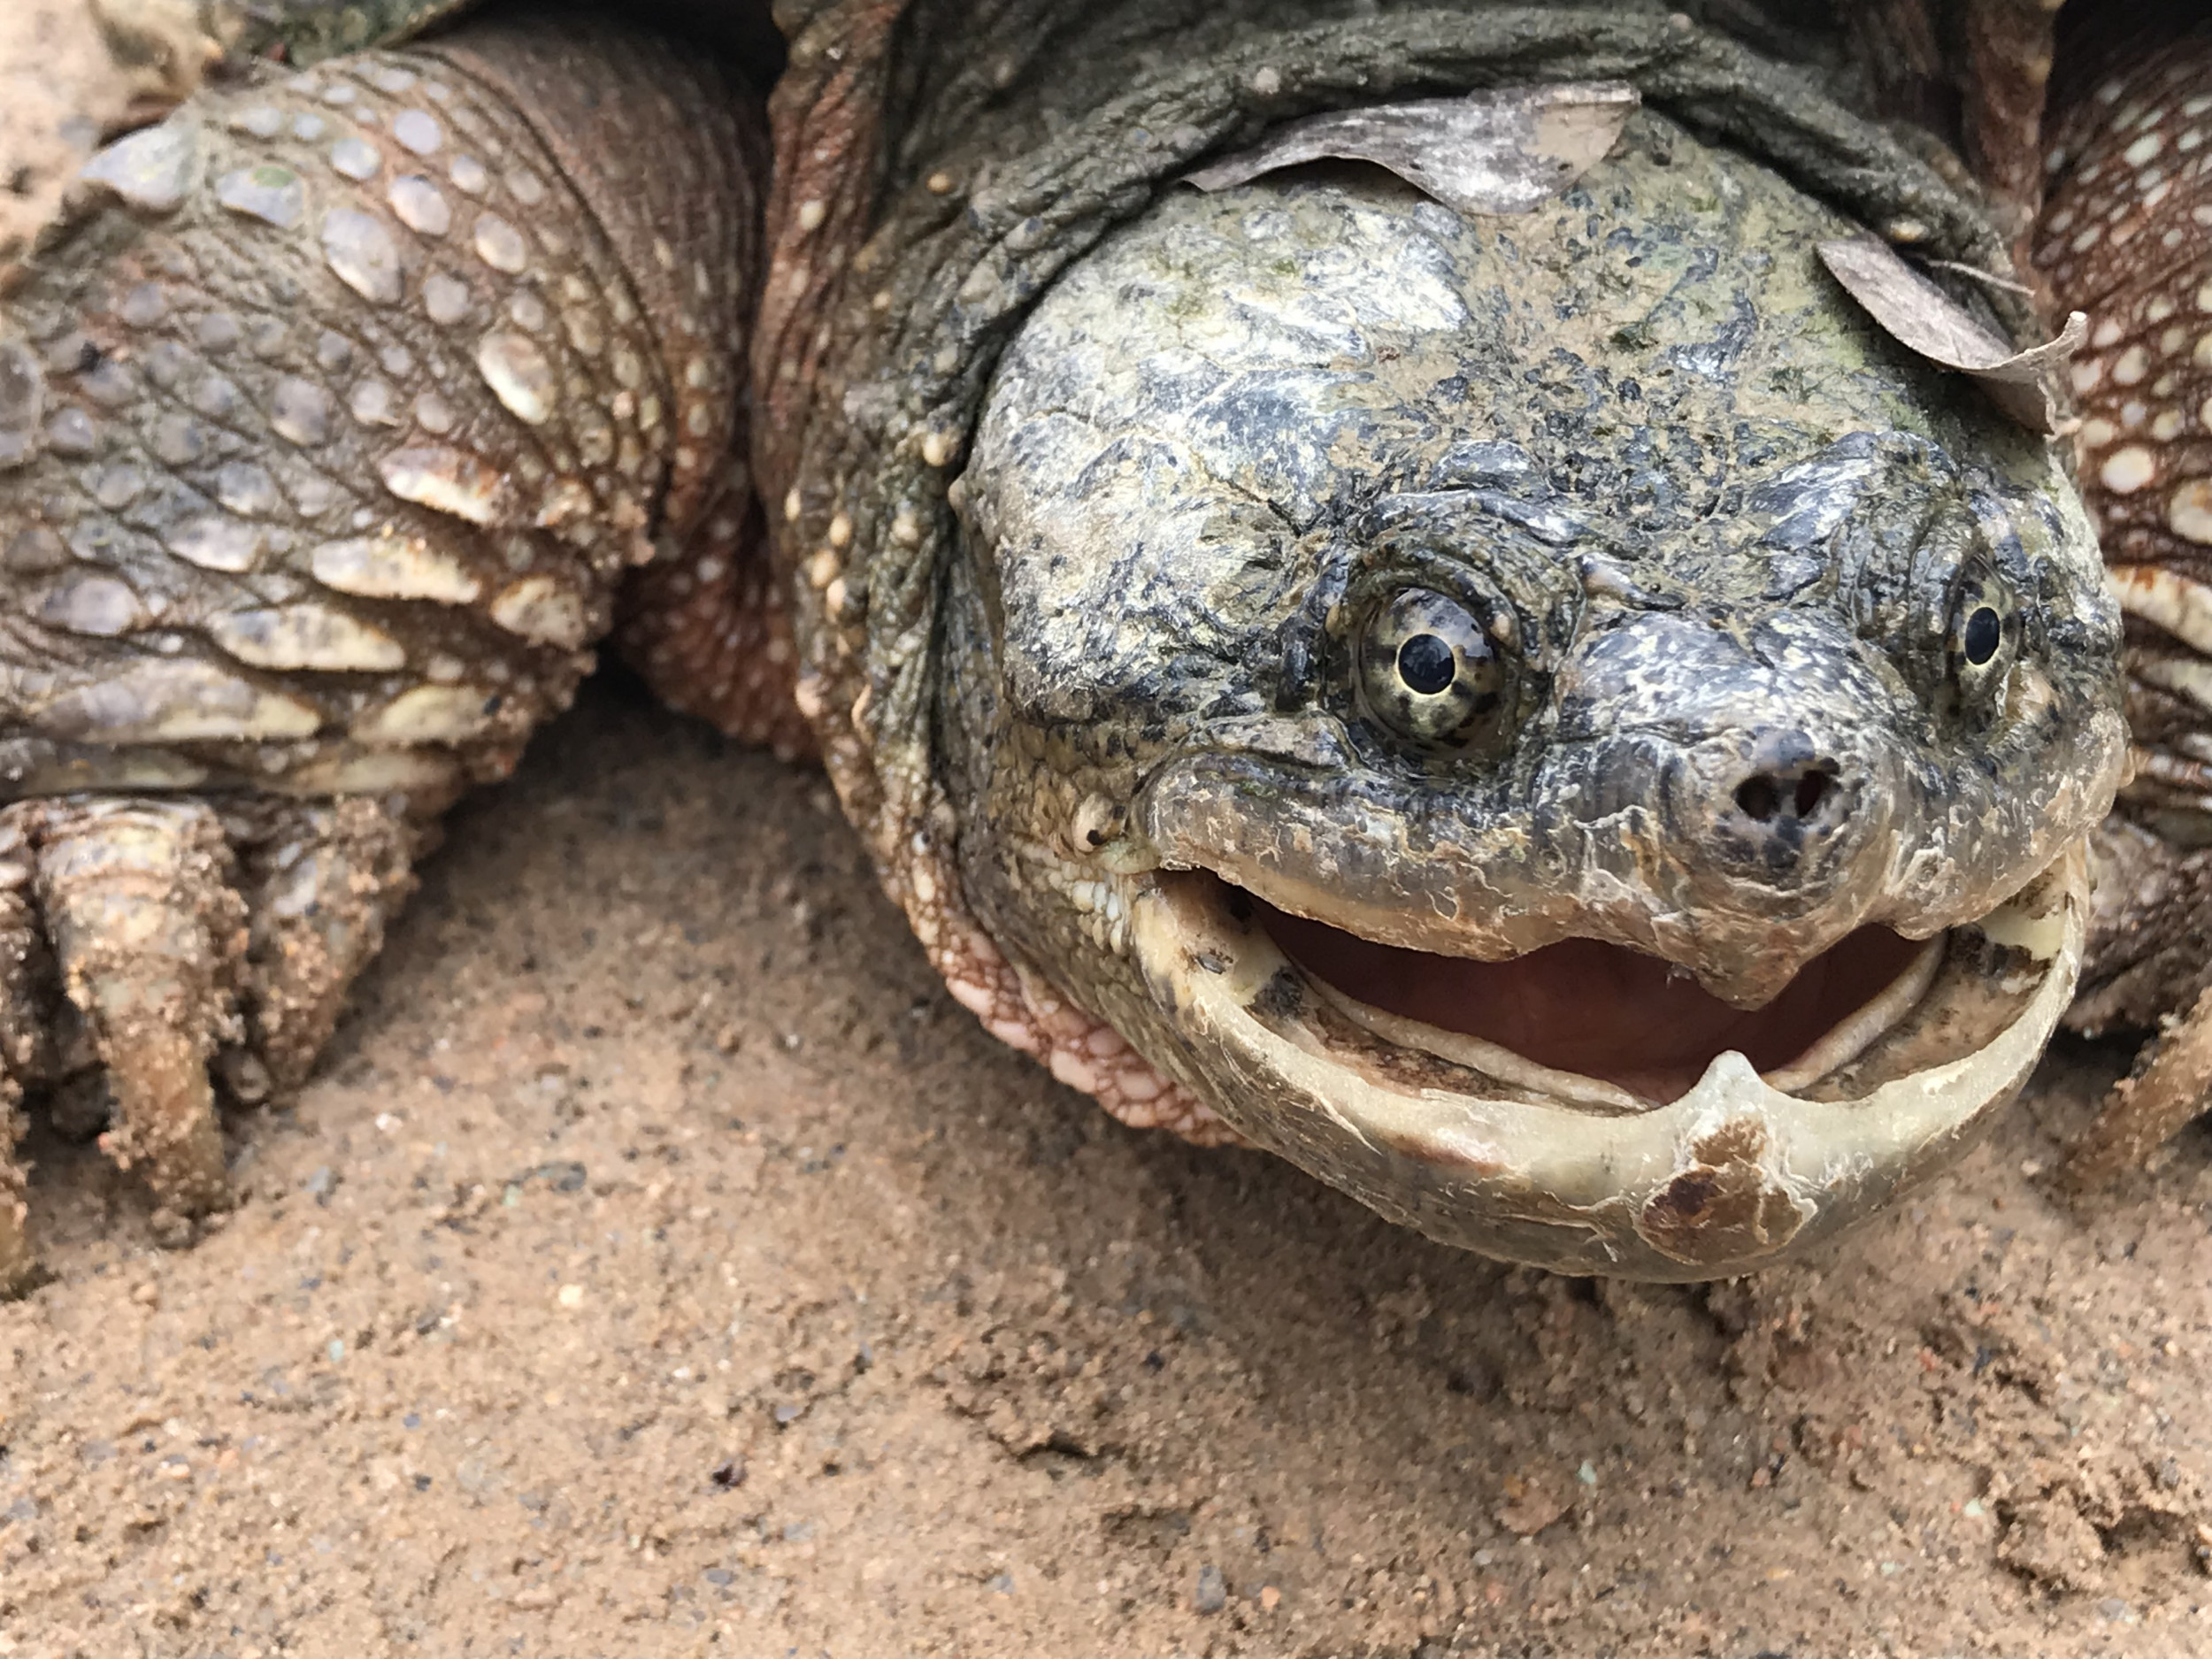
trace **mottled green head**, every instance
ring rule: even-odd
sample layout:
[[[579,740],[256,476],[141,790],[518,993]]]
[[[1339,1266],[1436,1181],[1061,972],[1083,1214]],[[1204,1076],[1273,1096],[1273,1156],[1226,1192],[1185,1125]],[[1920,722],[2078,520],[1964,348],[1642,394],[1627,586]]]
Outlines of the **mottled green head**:
[[[968,558],[953,583],[943,752],[986,808],[962,842],[963,883],[985,921],[1243,1133],[1440,1238],[1548,1264],[1683,1278],[1740,1270],[1821,1235],[1936,1162],[2024,1079],[2071,991],[2082,926],[2077,840],[2108,808],[2124,748],[2114,669],[2117,632],[2090,530],[2052,448],[1880,336],[1820,268],[1813,244],[1847,227],[1769,171],[1649,115],[1571,194],[1527,217],[1466,219],[1363,168],[1289,175],[1211,196],[1176,189],[1060,278],[1002,358],[961,490]]]

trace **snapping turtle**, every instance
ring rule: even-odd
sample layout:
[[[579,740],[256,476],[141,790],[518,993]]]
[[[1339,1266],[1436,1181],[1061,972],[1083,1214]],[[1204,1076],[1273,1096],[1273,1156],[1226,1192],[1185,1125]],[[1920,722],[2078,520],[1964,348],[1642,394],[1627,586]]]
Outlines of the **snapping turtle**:
[[[2124,768],[2116,610],[2062,453],[1970,381],[1904,348],[1836,286],[1814,245],[1876,232],[1924,261],[1944,314],[1991,339],[2035,332],[2006,250],[2033,214],[2037,14],[1968,3],[1966,130],[1992,197],[1944,150],[1875,119],[1948,83],[1943,52],[1870,76],[1850,32],[1730,9],[1752,42],[1657,7],[792,0],[766,18],[693,0],[655,37],[589,11],[472,19],[381,50],[455,5],[274,6],[298,71],[256,67],[106,150],[0,304],[1,1042],[8,1086],[108,1119],[174,1233],[225,1194],[217,1092],[251,1102],[303,1077],[450,800],[506,769],[609,638],[678,706],[826,764],[883,879],[961,1003],[1125,1121],[1265,1146],[1440,1240],[1567,1270],[1680,1279],[1734,1272],[1801,1248],[1941,1162],[2023,1081],[2072,996],[2092,918],[2085,848]],[[20,1170],[0,1167],[0,1275],[27,1269]],[[1619,140],[1567,166],[1568,128],[1615,107]],[[1240,182],[1179,180],[1254,144]],[[1470,201],[1435,183],[1439,156],[1476,180]],[[1532,199],[1484,201],[1501,171]]]

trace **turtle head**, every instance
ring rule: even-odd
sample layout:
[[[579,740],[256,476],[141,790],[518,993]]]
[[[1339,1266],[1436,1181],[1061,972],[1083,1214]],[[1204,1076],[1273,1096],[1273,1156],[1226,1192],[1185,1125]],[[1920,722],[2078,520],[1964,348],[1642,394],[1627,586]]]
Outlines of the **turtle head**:
[[[1643,115],[1618,152],[1554,204],[1525,217],[1467,220],[1364,169],[1301,174],[1210,196],[1176,190],[1061,279],[1003,357],[961,491],[967,549],[944,728],[985,812],[963,879],[995,930],[1244,1133],[1440,1239],[1558,1268],[1686,1278],[1742,1271],[1809,1242],[1935,1164],[2024,1079],[2070,994],[2083,937],[2082,833],[2108,809],[2124,747],[2114,669],[2118,632],[2087,522],[2049,447],[1876,334],[1814,258],[1834,216],[1767,171]]]

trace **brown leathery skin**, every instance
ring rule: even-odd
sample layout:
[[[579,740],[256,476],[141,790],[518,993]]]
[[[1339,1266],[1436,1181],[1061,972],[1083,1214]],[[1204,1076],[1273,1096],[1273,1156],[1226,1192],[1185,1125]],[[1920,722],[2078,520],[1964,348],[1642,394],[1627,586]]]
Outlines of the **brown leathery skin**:
[[[2084,1186],[2108,1178],[2155,1147],[2205,1105],[2206,990],[2212,979],[2212,24],[2188,27],[2156,8],[2119,5],[2066,35],[2046,135],[2047,197],[2034,257],[2058,303],[2090,314],[2089,346],[2074,366],[2082,482],[2127,619],[2123,658],[2135,775],[2099,838],[2097,906],[2082,995],[2069,1020],[2085,1031],[2179,1029],[2150,1043],[2077,1150],[2070,1175]]]
[[[2047,163],[2052,177],[2035,252],[2038,265],[2063,304],[2090,313],[2090,342],[2071,369],[2084,423],[2078,435],[2085,494],[2101,521],[2108,561],[2123,573],[2147,565],[2201,581],[2212,559],[2212,443],[2203,415],[2212,390],[2212,344],[2206,344],[2208,308],[2199,295],[2212,267],[2204,252],[2212,227],[2212,26],[2204,27],[2101,80],[2055,122]]]
[[[177,1221],[219,1204],[225,1186],[208,1067],[241,1099],[296,1084],[331,1028],[349,978],[373,952],[437,814],[466,783],[504,776],[534,726],[567,702],[636,565],[741,556],[742,363],[758,259],[756,181],[766,172],[755,104],[727,73],[582,16],[558,25],[476,26],[410,51],[367,54],[204,95],[103,153],[0,308],[0,787],[35,856],[20,895],[57,950],[50,971],[25,946],[14,982],[44,1008],[79,1007],[96,1042],[11,1066],[11,1088],[48,1089],[89,1058],[104,1064],[118,1110],[113,1151],[146,1167],[163,1217]],[[760,624],[729,610],[747,591],[726,583],[662,620],[646,657],[712,665],[716,645]],[[153,1025],[143,966],[118,943],[139,927],[172,938],[182,978]],[[5,1177],[0,1194],[0,1279],[19,1278],[28,1260]],[[76,875],[113,865],[120,874],[73,910]]]
[[[1961,27],[1964,40],[1962,86],[1965,104],[1962,121],[1965,153],[1978,177],[1991,189],[2023,247],[2040,206],[2042,182],[2039,136],[2047,87],[2053,68],[2055,4],[2050,0],[1962,0]]]
[[[790,629],[788,603],[766,557],[760,511],[744,470],[733,466],[730,485],[715,497],[687,539],[665,545],[652,563],[633,573],[620,592],[614,646],[669,706],[705,719],[730,736],[767,747],[781,759],[795,760],[815,754],[813,733],[793,697],[798,653]]]
[[[1838,7],[1851,62],[1876,112],[1930,135],[1932,159],[1965,167],[1986,191],[1991,212],[2010,238],[2015,257],[2024,267],[2043,183],[2041,119],[2053,61],[2056,0],[1843,0]]]

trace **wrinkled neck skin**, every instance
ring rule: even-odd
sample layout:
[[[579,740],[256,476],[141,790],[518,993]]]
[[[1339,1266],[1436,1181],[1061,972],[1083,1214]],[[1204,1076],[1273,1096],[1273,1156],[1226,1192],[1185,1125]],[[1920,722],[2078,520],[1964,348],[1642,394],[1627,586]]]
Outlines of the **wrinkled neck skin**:
[[[1653,109],[1563,198],[1522,218],[1463,219],[1371,168],[1325,165],[1207,196],[1163,179],[1097,222],[983,164],[964,212],[905,204],[860,262],[897,320],[834,390],[848,432],[911,435],[879,449],[850,440],[786,500],[795,543],[821,538],[818,500],[853,503],[841,571],[867,577],[864,629],[846,577],[795,605],[831,772],[956,995],[1010,1033],[1005,1002],[964,984],[956,925],[978,926],[1040,1007],[1110,1025],[1159,1074],[1250,1139],[1439,1240],[1563,1270],[1688,1279],[1743,1271],[1801,1251],[1953,1156],[2032,1070],[2078,973],[2085,890],[2079,838],[2108,806],[2124,746],[2114,671],[2117,631],[2088,526],[2054,449],[1878,334],[1821,271],[1813,244],[1857,227],[1745,153],[1706,143]],[[968,190],[914,138],[895,165]],[[1058,1048],[1055,1072],[1092,1087],[1087,1063]],[[925,587],[889,546],[935,560]],[[951,510],[941,543],[926,511],[933,488]]]

